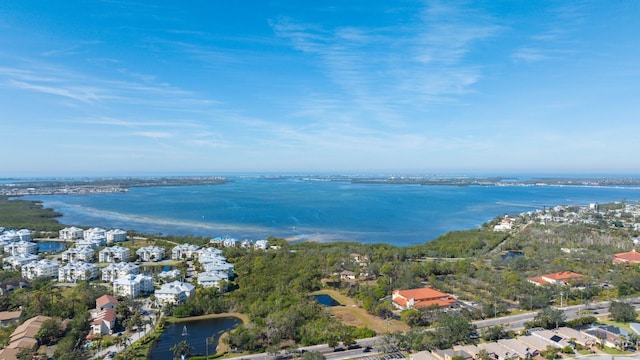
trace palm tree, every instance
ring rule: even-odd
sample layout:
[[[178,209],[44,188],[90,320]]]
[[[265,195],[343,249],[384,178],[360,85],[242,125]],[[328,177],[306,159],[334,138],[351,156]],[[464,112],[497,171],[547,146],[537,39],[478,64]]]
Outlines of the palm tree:
[[[174,359],[178,359],[182,357],[183,355],[186,357],[190,354],[192,349],[191,345],[188,344],[186,340],[183,340],[178,343],[174,345],[171,349],[172,350],[174,355]]]

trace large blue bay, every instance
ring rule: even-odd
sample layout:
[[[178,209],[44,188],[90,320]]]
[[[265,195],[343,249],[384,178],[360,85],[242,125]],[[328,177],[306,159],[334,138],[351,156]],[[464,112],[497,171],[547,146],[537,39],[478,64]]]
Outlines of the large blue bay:
[[[132,229],[138,232],[215,237],[230,236],[240,239],[261,239],[272,236],[296,240],[331,241],[355,241],[363,243],[385,243],[404,246],[428,242],[449,231],[474,228],[497,216],[509,213],[518,213],[560,205],[587,205],[592,202],[639,201],[640,189],[619,187],[501,186],[431,186],[384,184],[356,184],[333,181],[307,181],[290,178],[261,178],[239,177],[226,184],[217,185],[132,188],[129,192],[108,194],[31,196],[26,199],[42,200],[45,207],[50,207],[64,214],[59,220],[65,224],[111,228]]]

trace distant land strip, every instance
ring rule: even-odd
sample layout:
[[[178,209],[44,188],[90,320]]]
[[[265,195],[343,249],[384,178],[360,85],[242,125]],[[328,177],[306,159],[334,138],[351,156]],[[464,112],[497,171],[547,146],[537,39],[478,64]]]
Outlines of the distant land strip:
[[[0,184],[0,195],[5,196],[48,195],[83,194],[93,194],[126,192],[133,187],[176,186],[213,185],[223,184],[228,182],[227,178],[223,177],[147,177],[141,178],[132,177],[130,178],[110,178],[88,179],[50,180],[40,180],[28,181],[16,180],[15,182]]]
[[[93,194],[127,192],[130,188],[137,187],[170,186],[219,185],[231,181],[227,177],[211,176],[187,176],[183,177],[147,177],[46,179],[25,180],[19,179],[0,179],[5,183],[0,184],[0,196],[53,195],[78,194]],[[282,176],[257,176],[255,177],[270,180],[295,178],[304,181],[325,181],[348,182],[356,184],[397,184],[435,186],[562,186],[598,186],[611,187],[618,186],[623,187],[640,186],[640,178],[630,177],[574,178],[536,178],[523,180],[514,178],[492,177],[449,177],[427,176],[344,176],[340,175],[308,177],[284,175]]]

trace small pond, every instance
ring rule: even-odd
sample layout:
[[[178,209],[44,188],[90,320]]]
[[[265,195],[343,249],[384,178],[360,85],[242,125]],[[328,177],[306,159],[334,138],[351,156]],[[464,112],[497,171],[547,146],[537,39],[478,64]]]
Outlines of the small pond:
[[[340,306],[341,304],[328,294],[318,294],[311,296],[320,304],[329,307],[336,306]]]
[[[224,318],[219,318],[196,320],[186,322],[174,323],[167,323],[164,330],[152,347],[149,353],[148,359],[159,360],[172,360],[174,354],[171,348],[182,340],[186,340],[192,348],[191,352],[191,356],[198,355],[206,355],[207,349],[207,338],[214,338],[209,342],[208,349],[209,356],[216,352],[216,346],[221,335],[228,330],[234,329],[242,321],[234,317],[226,317]]]
[[[51,254],[60,252],[66,249],[66,245],[64,242],[54,241],[39,241],[41,242],[37,242],[38,246],[38,253],[42,253],[46,252]]]

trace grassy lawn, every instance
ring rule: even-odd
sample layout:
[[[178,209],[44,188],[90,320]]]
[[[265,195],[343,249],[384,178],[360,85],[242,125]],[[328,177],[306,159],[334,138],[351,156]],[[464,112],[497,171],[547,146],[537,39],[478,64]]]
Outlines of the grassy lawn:
[[[378,317],[371,315],[357,305],[354,300],[334,290],[321,290],[313,294],[326,294],[331,296],[343,306],[335,306],[328,309],[330,313],[346,325],[361,327],[365,327],[374,331],[379,334],[383,334],[387,332],[405,331],[409,330],[409,326],[401,321],[391,319],[387,321]]]

